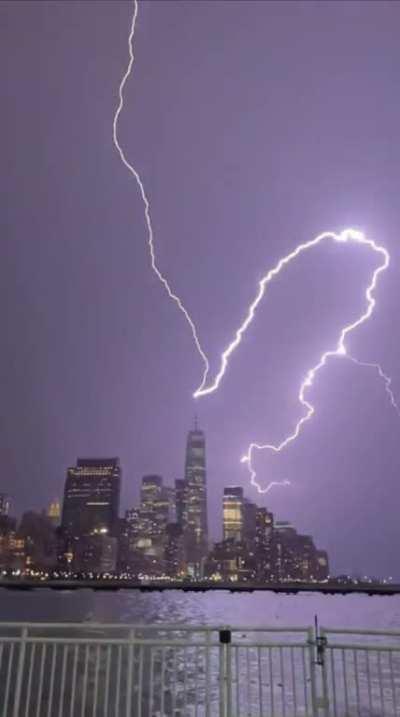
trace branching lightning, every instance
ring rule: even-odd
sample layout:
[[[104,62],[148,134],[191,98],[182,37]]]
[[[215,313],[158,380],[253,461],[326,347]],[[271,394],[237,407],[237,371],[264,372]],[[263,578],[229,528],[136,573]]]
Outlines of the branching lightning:
[[[393,407],[399,416],[400,418],[400,408],[395,399],[391,386],[392,379],[384,373],[380,365],[376,363],[370,362],[366,362],[358,360],[351,356],[347,356],[347,358],[360,367],[372,368],[376,370],[378,374],[383,381],[385,385],[385,390]]]
[[[262,488],[256,480],[256,474],[253,463],[253,455],[255,450],[269,450],[276,453],[283,451],[286,447],[298,437],[305,423],[309,421],[315,412],[315,408],[306,398],[307,390],[311,388],[317,374],[331,357],[344,357],[361,366],[375,368],[385,383],[385,389],[388,394],[393,406],[400,416],[399,410],[390,387],[392,381],[383,371],[379,364],[361,362],[347,354],[346,339],[349,334],[369,319],[374,309],[376,301],[373,295],[376,288],[379,276],[388,267],[390,259],[388,252],[385,248],[366,238],[361,232],[354,229],[347,229],[339,234],[331,232],[324,232],[312,240],[298,245],[293,251],[283,258],[261,279],[256,297],[249,307],[246,317],[236,333],[234,339],[223,352],[221,357],[220,368],[214,380],[207,386],[207,375],[194,395],[198,397],[209,394],[217,390],[228,367],[230,357],[241,341],[245,332],[253,320],[258,306],[265,294],[267,286],[281,271],[284,267],[302,253],[328,240],[344,243],[354,243],[368,246],[372,250],[381,257],[381,261],[373,273],[371,280],[365,292],[367,306],[364,312],[354,321],[343,328],[340,333],[335,347],[324,352],[314,366],[309,369],[300,386],[298,399],[305,411],[304,415],[298,420],[292,432],[277,444],[265,444],[251,443],[246,453],[242,458],[242,462],[247,464],[250,475],[251,484],[261,493],[267,493],[277,482],[275,481]],[[288,480],[280,483],[280,485],[289,484]]]
[[[359,361],[348,354],[346,340],[350,333],[360,326],[370,318],[376,303],[374,294],[380,274],[388,268],[390,259],[389,254],[385,248],[366,238],[362,232],[354,229],[346,229],[340,233],[324,232],[313,239],[297,246],[294,250],[284,257],[261,279],[255,298],[249,307],[244,320],[237,330],[234,338],[221,355],[219,370],[212,381],[208,381],[210,364],[200,342],[195,324],[180,298],[173,290],[157,265],[154,246],[154,237],[151,219],[150,204],[140,174],[127,159],[118,139],[118,126],[119,118],[124,106],[124,89],[127,81],[131,74],[134,61],[133,42],[138,12],[138,1],[134,0],[134,8],[129,36],[129,62],[119,86],[119,101],[113,120],[113,142],[124,165],[135,179],[143,202],[151,267],[169,296],[177,305],[189,325],[195,345],[204,366],[202,381],[194,393],[194,398],[201,398],[214,392],[218,389],[227,370],[231,356],[240,344],[246,331],[254,319],[258,305],[264,297],[267,287],[282,270],[302,253],[326,241],[332,241],[344,243],[354,243],[368,247],[382,259],[374,271],[370,282],[365,291],[366,309],[359,317],[341,330],[335,346],[322,354],[316,364],[308,370],[299,388],[298,399],[305,411],[294,427],[293,431],[278,444],[265,444],[251,443],[241,461],[246,464],[249,471],[251,484],[261,493],[267,493],[272,487],[290,485],[288,480],[271,482],[263,489],[257,481],[253,461],[254,450],[269,450],[276,453],[281,452],[298,437],[305,423],[309,421],[315,412],[315,408],[306,398],[307,391],[312,387],[316,375],[326,364],[328,359],[340,357],[351,361],[359,366],[375,369],[382,380],[392,405],[400,417],[400,409],[391,390],[391,379],[383,371],[379,364]]]

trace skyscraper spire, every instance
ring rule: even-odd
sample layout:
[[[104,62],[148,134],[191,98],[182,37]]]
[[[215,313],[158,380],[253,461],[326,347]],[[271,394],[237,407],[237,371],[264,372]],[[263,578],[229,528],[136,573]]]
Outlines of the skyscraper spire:
[[[198,429],[198,418],[197,414],[195,414],[194,419],[194,430],[197,431]]]

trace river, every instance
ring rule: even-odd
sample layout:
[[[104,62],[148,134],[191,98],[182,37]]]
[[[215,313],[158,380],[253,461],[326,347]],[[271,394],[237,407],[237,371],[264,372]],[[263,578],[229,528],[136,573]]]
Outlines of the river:
[[[219,592],[189,593],[174,591],[161,593],[132,591],[102,593],[89,590],[62,592],[40,589],[27,592],[9,591],[2,589],[0,593],[0,620],[5,621],[18,621],[121,622],[141,624],[164,623],[182,623],[202,625],[222,625],[264,627],[306,626],[314,624],[316,614],[321,625],[332,627],[370,629],[400,629],[400,595],[371,597],[362,595],[323,595],[316,593],[285,595],[266,592],[240,593]]]

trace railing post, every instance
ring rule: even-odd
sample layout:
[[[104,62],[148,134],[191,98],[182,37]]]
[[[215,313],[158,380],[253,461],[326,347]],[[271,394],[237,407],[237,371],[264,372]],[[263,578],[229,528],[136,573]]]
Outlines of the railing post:
[[[28,629],[26,626],[22,628],[20,646],[18,662],[17,673],[14,702],[13,717],[19,717],[20,713],[20,705],[21,695],[23,680],[23,673],[25,657],[26,643]]]
[[[322,673],[322,696],[320,702],[321,706],[324,710],[324,716],[329,717],[329,695],[327,675],[326,664],[326,648],[328,643],[327,638],[323,631],[321,631],[317,639],[317,645],[318,664],[320,664]],[[319,656],[318,654],[319,649]]]
[[[231,717],[231,635],[231,630],[227,629],[223,629],[219,631],[220,652],[220,717]]]
[[[316,631],[309,627],[308,634],[308,641],[307,639],[309,654],[309,658],[311,686],[312,717],[318,717],[319,712],[317,702],[316,671],[315,649],[316,639]]]
[[[211,633],[208,628],[206,634],[205,659],[206,660],[205,667],[205,717],[211,717],[210,702],[210,691],[211,693],[210,684],[210,664],[211,654],[210,650],[211,644]]]
[[[312,713],[313,717],[319,717],[322,708],[324,717],[329,717],[329,697],[327,685],[326,667],[325,664],[327,639],[325,635],[319,633],[318,623],[316,618],[315,625],[315,632],[310,627],[308,640],[310,659],[311,683],[312,709]],[[316,667],[321,667],[321,679],[317,679]],[[318,694],[320,686],[322,689],[322,695]]]
[[[135,636],[134,630],[129,630],[128,658],[127,675],[127,679],[126,686],[127,684],[126,703],[126,717],[131,717],[132,713],[132,686],[133,670],[133,666],[134,634]]]

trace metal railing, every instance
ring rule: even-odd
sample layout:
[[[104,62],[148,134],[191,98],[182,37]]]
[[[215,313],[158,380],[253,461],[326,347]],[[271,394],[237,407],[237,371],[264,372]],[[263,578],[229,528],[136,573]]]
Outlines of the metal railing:
[[[101,716],[130,717],[371,717],[393,717],[400,714],[400,632],[372,632],[303,628],[270,628],[186,627],[181,625],[61,624],[0,623],[0,716],[5,717],[76,717]]]
[[[325,702],[323,716],[328,717],[360,717],[400,717],[400,631],[379,631],[353,630],[321,628],[319,639],[323,642],[322,685]]]

